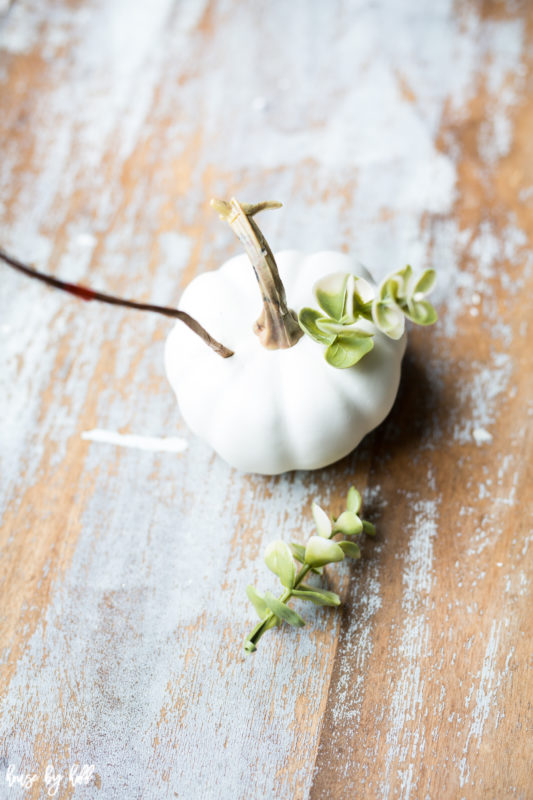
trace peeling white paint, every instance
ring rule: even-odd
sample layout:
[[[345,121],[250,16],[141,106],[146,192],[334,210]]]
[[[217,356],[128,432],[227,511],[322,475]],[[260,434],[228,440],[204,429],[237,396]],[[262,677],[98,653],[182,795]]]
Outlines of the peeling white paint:
[[[463,751],[464,755],[460,762],[460,787],[464,787],[471,777],[468,756],[471,740],[475,738],[479,746],[487,720],[497,701],[497,689],[504,673],[497,671],[496,661],[499,650],[499,644],[502,622],[493,621],[479,680],[474,694],[475,702],[470,718],[466,740]],[[513,647],[508,654],[508,660],[512,657]]]
[[[473,438],[479,444],[489,443],[481,431],[485,431],[490,435],[489,429],[494,423],[498,414],[499,404],[507,391],[514,367],[514,360],[508,352],[494,352],[488,364],[470,362],[470,378],[468,382],[460,385],[459,394],[459,411],[460,417],[453,427],[453,435],[454,441],[463,444],[471,444]]]
[[[426,679],[421,664],[426,655],[430,636],[427,613],[432,584],[433,562],[433,542],[437,534],[439,513],[438,500],[426,500],[413,503],[413,523],[403,573],[404,589],[401,602],[405,616],[398,648],[398,659],[395,669],[398,673],[395,688],[392,695],[387,736],[388,747],[385,762],[385,773],[382,779],[380,792],[384,800],[393,796],[394,768],[398,763],[413,760],[416,754],[419,740],[424,741],[426,732],[422,715],[424,690]],[[408,767],[400,777],[401,797],[406,799],[412,796],[412,791],[417,792],[419,777],[412,774]],[[413,730],[413,723],[416,719],[417,723]]]
[[[472,434],[476,444],[488,444],[492,442],[493,438],[491,434],[484,428],[478,427],[473,430]]]
[[[122,434],[116,432],[100,429],[92,429],[81,433],[82,440],[109,444],[121,447],[132,448],[157,452],[165,452],[180,453],[185,451],[188,445],[185,439],[174,437],[154,437],[142,435]]]

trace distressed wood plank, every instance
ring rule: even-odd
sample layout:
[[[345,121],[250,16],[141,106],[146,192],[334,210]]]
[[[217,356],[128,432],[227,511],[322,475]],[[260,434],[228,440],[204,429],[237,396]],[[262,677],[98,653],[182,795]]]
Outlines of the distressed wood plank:
[[[354,593],[359,581],[354,574],[351,605],[345,613],[310,797],[450,798],[529,797],[531,790],[531,709],[525,700],[531,693],[531,495],[532,475],[530,406],[533,389],[533,361],[529,345],[530,311],[524,300],[533,290],[530,253],[533,242],[530,195],[532,147],[528,136],[531,114],[531,64],[527,57],[511,71],[509,57],[518,55],[502,32],[519,26],[531,42],[533,14],[506,15],[502,6],[483,20],[479,47],[480,76],[464,107],[445,107],[437,140],[457,168],[457,198],[448,216],[428,215],[421,228],[429,231],[428,261],[438,269],[448,253],[461,270],[441,311],[442,326],[431,339],[418,333],[411,337],[399,399],[376,444],[369,481],[386,501],[378,519],[384,535],[373,569],[380,583],[379,602],[370,624],[367,611],[375,578],[363,570],[359,597]],[[458,300],[465,302],[465,315],[457,320]],[[405,429],[405,419],[411,419],[417,435]],[[503,67],[499,75],[492,69],[500,57]],[[497,127],[509,125],[504,142]],[[363,646],[371,636],[372,650]]]

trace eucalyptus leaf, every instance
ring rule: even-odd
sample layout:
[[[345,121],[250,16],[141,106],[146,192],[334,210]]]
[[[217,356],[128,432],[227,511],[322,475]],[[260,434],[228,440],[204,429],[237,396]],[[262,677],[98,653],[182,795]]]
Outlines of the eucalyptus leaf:
[[[349,343],[351,341],[355,342],[360,339],[367,339],[372,340],[375,332],[366,330],[360,328],[358,323],[347,326],[343,326],[341,331],[338,333],[335,341],[338,341],[340,336],[342,341]]]
[[[344,305],[342,315],[342,319],[348,322],[355,321],[356,314],[355,309],[355,277],[351,274],[349,274],[347,279],[344,300]]]
[[[302,584],[298,589],[293,590],[293,595],[302,599],[313,602],[315,605],[322,606],[340,606],[340,598],[336,593],[316,587],[314,587]]]
[[[331,334],[337,336],[340,334],[344,337],[354,339],[363,337],[368,338],[374,336],[373,332],[362,329],[359,325],[359,321],[349,321],[344,317],[340,322],[330,319],[322,318],[316,323],[320,330],[327,334]]]
[[[313,502],[311,508],[317,532],[321,537],[328,538],[332,532],[332,523],[329,517],[323,509],[315,502]]]
[[[378,296],[375,300],[384,302],[388,305],[391,301],[396,302],[399,290],[403,287],[403,281],[401,277],[397,276],[397,274],[392,274],[383,280],[379,287]]]
[[[386,282],[386,299],[391,299],[395,302],[397,302],[399,298],[403,297],[405,293],[405,283],[402,276],[396,273],[390,277]]]
[[[373,300],[367,302],[359,301],[356,296],[354,299],[354,318],[362,318],[372,322],[372,308]]]
[[[301,564],[305,563],[305,547],[299,543],[291,542],[290,545],[292,551],[293,557],[297,559]]]
[[[421,300],[418,301],[412,301],[409,305],[408,309],[404,312],[407,317],[419,325],[425,326],[433,324],[437,320],[438,316],[436,311],[429,301]]]
[[[299,543],[291,542],[291,547],[294,558],[302,564],[306,563],[305,562],[305,547]],[[313,568],[311,570],[313,573],[321,575],[323,572],[323,567]]]
[[[300,311],[298,319],[300,326],[304,332],[316,341],[322,344],[328,345],[334,342],[335,334],[331,332],[321,330],[318,326],[318,322],[326,319],[320,311],[305,307]]]
[[[351,336],[339,334],[336,338],[333,344],[328,347],[325,353],[325,357],[328,363],[333,366],[339,368],[348,368],[355,365],[361,358],[373,349],[374,344],[372,336],[366,335],[361,335]]]
[[[266,564],[271,571],[279,577],[282,584],[289,589],[294,586],[295,574],[295,567],[290,548],[285,542],[279,540],[269,544],[265,550],[264,559]]]
[[[346,289],[349,275],[342,273],[333,273],[323,278],[315,284],[314,289],[319,305],[327,315],[339,321],[344,313]]]
[[[362,523],[363,527],[363,530],[366,535],[373,537],[376,535],[376,529],[374,525],[370,522],[365,520],[364,519]]]
[[[401,270],[399,270],[390,277],[397,282],[397,293],[394,295],[396,299],[408,297],[412,292],[413,272],[411,265],[407,265]]]
[[[269,619],[265,621],[264,631],[265,630],[266,631],[277,626],[281,625],[282,620],[277,616],[275,615]]]
[[[419,294],[426,295],[433,289],[436,279],[436,272],[432,269],[426,269],[415,283],[413,290],[413,295]]]
[[[270,592],[265,592],[265,601],[272,612],[281,619],[296,627],[302,627],[305,625],[305,621],[292,609],[283,603]]]
[[[361,557],[360,547],[354,542],[346,540],[338,542],[339,546],[343,551],[345,555],[351,558],[358,559]]]
[[[344,331],[351,322],[351,319],[349,323],[345,317],[340,321],[329,318],[323,317],[317,321],[317,328],[325,335],[331,336],[333,340],[329,342],[330,345],[335,338],[336,335]]]
[[[305,562],[313,567],[320,567],[329,563],[340,561],[344,558],[344,553],[337,543],[319,536],[312,536],[308,541],[305,552]]]
[[[358,307],[360,305],[365,306],[371,304],[375,296],[375,288],[365,279],[361,277],[355,277],[354,296]]]
[[[374,299],[373,303],[375,304],[379,302],[387,303],[391,299],[391,294],[389,290],[389,285],[387,280],[383,280],[379,286],[378,291],[378,295]]]
[[[269,611],[264,599],[257,591],[253,585],[248,585],[246,588],[246,593],[250,601],[253,605],[260,619],[264,619],[268,615]]]
[[[342,513],[336,521],[335,524],[334,530],[348,536],[353,536],[359,534],[363,529],[362,522],[355,512],[347,510]]]
[[[349,490],[347,496],[346,507],[348,511],[352,511],[353,513],[358,514],[361,508],[362,503],[362,499],[360,494],[353,485]]]
[[[382,301],[375,301],[372,308],[372,314],[373,320],[377,327],[384,333],[391,338],[396,340],[402,337],[405,327],[405,321],[402,311],[395,305],[390,305]]]

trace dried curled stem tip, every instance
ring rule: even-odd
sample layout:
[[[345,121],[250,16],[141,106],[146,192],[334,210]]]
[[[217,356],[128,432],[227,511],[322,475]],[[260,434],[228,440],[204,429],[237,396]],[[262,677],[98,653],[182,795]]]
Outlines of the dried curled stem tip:
[[[240,206],[246,215],[248,217],[252,217],[261,211],[269,209],[276,209],[281,208],[283,204],[278,201],[265,201],[255,204],[241,203]],[[210,204],[219,215],[221,219],[225,220],[234,212],[231,203],[217,198],[212,198]]]
[[[254,204],[239,203],[234,197],[228,201],[215,198],[211,200],[211,205],[223,220],[227,221],[230,226],[243,245],[252,265],[260,287],[264,308],[253,328],[263,346],[268,349],[285,349],[294,346],[304,334],[299,325],[296,313],[288,307],[285,292],[272,251],[253,217],[262,210],[279,208],[282,204],[275,201],[266,201]]]
[[[227,358],[233,355],[233,351],[216,340],[193,318],[185,312],[177,309],[133,301],[95,291],[89,288],[63,281],[45,273],[40,272],[31,266],[16,259],[0,249],[0,259],[17,271],[48,285],[71,294],[85,301],[95,300],[107,304],[143,311],[148,311],[160,314],[167,317],[178,319],[184,323],[221,357]]]

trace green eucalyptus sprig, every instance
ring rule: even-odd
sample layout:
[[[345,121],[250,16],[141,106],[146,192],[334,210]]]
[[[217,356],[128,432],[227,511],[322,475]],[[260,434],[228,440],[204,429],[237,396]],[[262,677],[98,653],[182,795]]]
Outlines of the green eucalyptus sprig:
[[[325,359],[333,366],[340,368],[351,367],[373,349],[376,328],[392,339],[398,339],[403,335],[406,317],[419,325],[431,325],[437,320],[437,312],[425,298],[434,286],[436,273],[430,268],[417,277],[408,264],[404,269],[389,274],[381,283],[376,291],[365,279],[352,274],[334,273],[318,281],[314,288],[316,297],[321,310],[303,308],[299,314],[299,324],[303,331],[316,341],[326,346]]]
[[[380,330],[391,338],[398,339],[403,335],[406,317],[418,325],[426,326],[433,324],[437,319],[437,314],[433,306],[425,298],[433,288],[436,278],[436,272],[431,269],[426,270],[419,276],[415,275],[409,264],[405,268],[389,275],[380,284],[377,295],[372,304],[372,317],[375,324]]]
[[[318,606],[340,606],[340,598],[336,593],[302,582],[309,572],[322,574],[324,565],[341,561],[346,557],[357,559],[361,556],[359,545],[353,539],[364,533],[374,537],[375,529],[372,523],[361,519],[359,515],[362,503],[361,494],[352,486],[347,495],[346,508],[337,518],[329,516],[317,503],[311,504],[317,534],[310,537],[306,546],[292,541],[290,546],[281,539],[268,545],[264,555],[265,564],[279,578],[284,590],[278,598],[268,590],[263,597],[251,584],[247,588],[247,595],[260,618],[259,622],[247,637],[243,646],[248,653],[256,652],[258,641],[266,631],[285,622],[295,627],[305,626],[305,620],[287,604],[293,598],[311,602]],[[332,541],[338,533],[348,538]],[[302,565],[297,573],[295,561]]]

